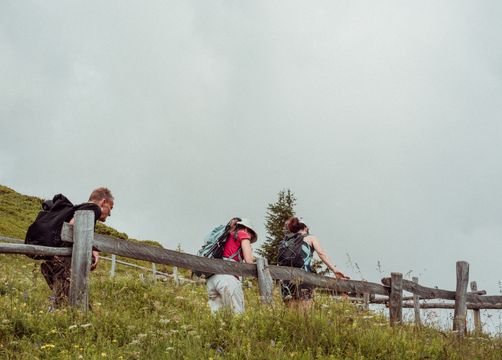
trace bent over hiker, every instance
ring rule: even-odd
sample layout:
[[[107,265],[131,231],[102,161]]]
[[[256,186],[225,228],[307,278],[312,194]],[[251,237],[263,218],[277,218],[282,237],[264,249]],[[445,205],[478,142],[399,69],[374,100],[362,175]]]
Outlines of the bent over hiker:
[[[43,211],[41,211],[34,223],[30,226],[27,233],[25,242],[31,244],[59,247],[72,245],[64,244],[61,240],[61,229],[64,222],[74,223],[74,215],[77,210],[92,210],[94,213],[94,225],[98,219],[103,222],[110,216],[114,205],[114,197],[109,189],[102,187],[94,190],[90,196],[88,202],[75,206],[64,196],[60,194],[54,196],[53,201],[48,201],[43,204]],[[53,303],[52,308],[58,307],[67,301],[69,294],[71,270],[71,256],[55,256],[46,259],[41,265],[41,271],[46,281],[53,293],[52,299]],[[99,259],[99,255],[97,251],[92,251],[92,259],[91,270],[95,269]]]
[[[206,282],[207,288],[209,305],[213,313],[223,307],[228,306],[236,313],[243,313],[245,308],[244,301],[244,295],[240,278],[234,275],[222,274],[216,274],[209,277]],[[244,218],[238,221],[229,223],[230,229],[225,243],[222,257],[224,260],[251,263],[253,262],[252,248],[251,244],[257,241],[257,234],[251,221]]]
[[[318,239],[314,236],[310,235],[308,226],[302,221],[296,217],[292,217],[286,221],[285,225],[289,233],[285,237],[283,241],[279,244],[278,265],[300,268],[308,272],[314,272],[312,268],[313,253],[316,251],[319,257],[330,270],[334,273],[336,278],[341,279],[350,279],[332,264],[329,258],[322,248]],[[296,305],[309,306],[313,298],[313,287],[301,283],[297,281],[283,281],[281,285],[281,293],[283,301],[291,305]]]

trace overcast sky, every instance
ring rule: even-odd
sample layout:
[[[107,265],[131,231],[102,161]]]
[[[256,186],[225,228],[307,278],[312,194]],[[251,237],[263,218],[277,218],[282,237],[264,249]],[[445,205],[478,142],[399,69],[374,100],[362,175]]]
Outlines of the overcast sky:
[[[265,237],[264,223],[267,204],[276,200],[278,191],[289,187],[298,199],[297,213],[305,218],[334,261],[351,276],[377,282],[393,270],[419,277],[424,285],[455,289],[455,260],[467,260],[471,265],[471,278],[492,294],[500,292],[502,239],[502,8],[500,1],[385,1],[288,1],[81,1],[1,1],[0,11],[0,183],[22,193],[47,198],[61,191],[77,203],[85,201],[93,187],[108,186],[117,199],[109,224],[135,238],[156,240],[172,250],[180,243],[185,252],[196,252],[207,230],[235,215],[252,218],[259,228],[260,243]],[[347,253],[360,270],[349,264]]]

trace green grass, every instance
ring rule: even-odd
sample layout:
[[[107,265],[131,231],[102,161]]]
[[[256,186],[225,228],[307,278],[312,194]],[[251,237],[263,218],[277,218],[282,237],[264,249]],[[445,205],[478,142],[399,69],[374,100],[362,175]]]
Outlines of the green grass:
[[[104,263],[91,277],[91,297],[92,311],[86,315],[67,309],[48,312],[50,292],[38,270],[37,262],[22,256],[0,255],[0,359],[78,359],[80,355],[85,359],[109,358],[114,359],[218,359],[411,359],[501,359],[502,341],[486,337],[469,337],[460,341],[454,334],[441,332],[432,328],[417,329],[410,325],[390,328],[386,317],[362,310],[348,303],[334,301],[327,296],[317,296],[314,309],[305,314],[286,308],[277,297],[273,306],[259,305],[256,286],[245,290],[247,311],[244,315],[234,316],[225,312],[212,317],[206,302],[206,292],[203,286],[189,284],[178,286],[169,281],[153,281],[147,273],[142,281],[135,270],[124,271],[112,280],[108,277],[109,263]]]
[[[0,255],[0,359],[276,359],[502,359],[502,341],[488,336],[469,336],[460,340],[455,334],[428,327],[417,329],[412,324],[391,328],[384,316],[363,310],[343,301],[335,301],[326,295],[316,296],[314,308],[305,314],[289,309],[282,304],[276,290],[273,307],[259,304],[255,281],[252,288],[245,288],[247,312],[243,315],[233,316],[226,311],[212,317],[206,302],[206,292],[204,286],[189,284],[176,286],[170,281],[153,280],[147,271],[140,277],[141,272],[118,265],[116,277],[109,279],[109,263],[102,261],[98,269],[91,274],[90,295],[92,310],[87,315],[67,308],[48,313],[50,291],[39,271],[39,262],[20,255]],[[21,195],[0,186],[1,235],[22,238],[27,227],[37,213],[41,200]]]

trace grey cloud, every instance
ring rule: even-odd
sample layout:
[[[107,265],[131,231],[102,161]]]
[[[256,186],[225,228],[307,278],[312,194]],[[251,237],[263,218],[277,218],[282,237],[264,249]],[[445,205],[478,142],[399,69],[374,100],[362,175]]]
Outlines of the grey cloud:
[[[62,191],[76,201],[84,201],[93,186],[107,185],[116,193],[116,207],[109,224],[138,238],[158,240],[172,249],[180,242],[183,248],[194,253],[208,228],[236,214],[252,217],[261,226],[260,238],[265,239],[263,223],[266,206],[281,188],[290,187],[298,197],[298,213],[307,218],[329,253],[342,268],[347,268],[346,252],[358,263],[366,279],[380,281],[375,269],[378,259],[388,271],[416,271],[427,284],[454,287],[454,260],[468,259],[481,287],[498,292],[497,257],[500,250],[502,199],[501,141],[502,49],[500,43],[502,6],[497,2],[435,2],[374,4],[369,2],[266,2],[244,3],[221,1],[208,3],[192,2],[111,3],[65,2],[6,2],[0,5],[0,64],[6,71],[0,72],[0,182],[24,193],[47,197]],[[354,268],[347,271],[357,278]]]

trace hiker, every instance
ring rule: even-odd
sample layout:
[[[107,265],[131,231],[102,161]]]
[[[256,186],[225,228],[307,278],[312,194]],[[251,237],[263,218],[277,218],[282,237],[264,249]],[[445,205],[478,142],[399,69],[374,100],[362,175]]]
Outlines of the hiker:
[[[78,210],[92,210],[94,213],[94,225],[98,219],[103,222],[110,216],[114,205],[114,198],[111,192],[108,188],[101,187],[94,190],[90,195],[88,202],[74,206],[67,198],[60,194],[56,195],[52,201],[47,202],[49,205],[44,204],[44,209],[48,215],[45,220],[39,221],[40,215],[28,230],[26,238],[26,243],[37,243],[41,245],[52,246],[72,246],[62,242],[60,237],[62,222],[68,222],[74,225],[74,213]],[[69,294],[71,270],[71,256],[55,256],[45,260],[41,265],[41,271],[48,285],[53,292],[51,309],[58,307],[66,302]],[[92,256],[91,271],[96,268],[99,260],[99,255],[98,251],[92,250]],[[58,221],[53,219],[58,216],[62,219]]]
[[[212,313],[214,313],[224,306],[228,306],[236,313],[244,313],[244,295],[240,278],[234,275],[222,274],[210,275],[206,282],[208,297],[208,302]],[[257,234],[253,225],[249,219],[244,218],[234,220],[229,223],[230,229],[229,229],[222,256],[223,260],[249,263],[253,262],[252,248],[251,244],[257,241]]]
[[[298,267],[308,272],[313,272],[312,264],[314,250],[323,262],[334,274],[337,279],[349,279],[349,277],[342,273],[330,260],[322,248],[318,239],[314,236],[310,235],[308,226],[301,220],[296,217],[292,217],[286,221],[285,225],[287,229],[287,233],[284,239],[279,245],[278,264],[282,266]],[[297,281],[282,281],[281,286],[281,294],[283,301],[291,305],[296,305],[299,301],[305,305],[309,305],[313,298],[313,286],[302,284]]]

